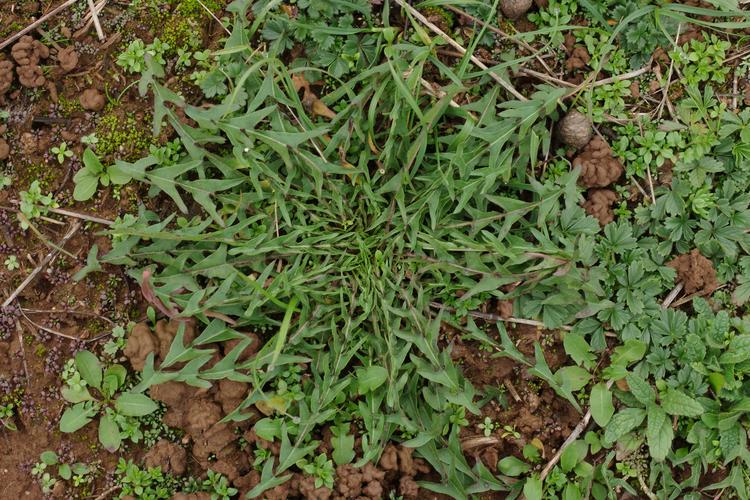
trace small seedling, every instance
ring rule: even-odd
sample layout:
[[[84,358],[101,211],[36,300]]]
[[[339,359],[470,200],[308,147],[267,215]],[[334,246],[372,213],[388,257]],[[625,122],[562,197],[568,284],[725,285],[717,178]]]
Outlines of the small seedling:
[[[27,230],[29,226],[29,221],[36,218],[41,217],[47,214],[49,208],[56,208],[59,206],[51,194],[43,195],[41,189],[39,181],[34,180],[27,191],[23,191],[19,194],[21,201],[19,206],[21,213],[25,216],[25,220],[19,217],[21,229]]]
[[[499,425],[494,423],[490,417],[485,417],[483,422],[478,425],[479,429],[483,430],[484,437],[489,437],[492,433]]]
[[[105,167],[96,155],[91,149],[87,148],[83,155],[83,168],[77,172],[74,178],[75,186],[73,195],[75,200],[80,201],[84,201],[89,199],[95,194],[99,184],[106,187],[110,185],[110,182],[118,185],[125,184],[130,180],[130,177],[119,173],[115,170]]]
[[[91,146],[95,146],[99,141],[99,140],[95,133],[93,133],[81,137],[81,143]]]
[[[324,486],[328,488],[333,488],[334,480],[334,468],[333,461],[328,459],[328,458],[323,452],[311,462],[304,460],[300,461],[297,465],[307,474],[315,478],[315,487],[318,488]]]
[[[69,149],[66,142],[62,142],[60,145],[52,148],[51,151],[56,156],[58,163],[63,164],[67,158],[73,157],[73,152]]]
[[[17,431],[17,428],[13,421],[15,410],[14,411],[15,405],[12,403],[8,403],[0,406],[0,425],[6,429],[13,431]]]
[[[12,271],[20,268],[20,265],[15,255],[10,255],[5,259],[4,264],[6,268],[10,271]]]
[[[39,478],[40,484],[44,493],[50,493],[58,481],[58,478],[67,481],[72,480],[75,487],[89,483],[93,480],[93,468],[86,464],[80,462],[69,464],[60,462],[58,455],[54,452],[49,450],[44,452],[40,456],[40,461],[35,464],[31,471],[32,475]],[[57,478],[48,469],[54,466],[57,466]]]
[[[518,439],[522,438],[520,433],[516,431],[515,426],[505,425],[502,427],[503,431],[501,433],[501,437],[504,439],[510,437],[514,439]]]
[[[89,351],[80,351],[75,356],[74,367],[69,364],[63,377],[67,384],[62,389],[63,398],[74,405],[65,410],[60,421],[60,431],[68,433],[75,432],[99,416],[99,440],[106,450],[113,452],[120,448],[123,437],[129,437],[133,441],[138,441],[141,436],[133,426],[137,424],[129,417],[139,417],[147,415],[158,409],[157,404],[146,395],[125,390],[124,386],[127,373],[125,367],[119,364],[112,364],[105,369],[97,357]],[[94,398],[89,389],[96,389],[100,398]]]

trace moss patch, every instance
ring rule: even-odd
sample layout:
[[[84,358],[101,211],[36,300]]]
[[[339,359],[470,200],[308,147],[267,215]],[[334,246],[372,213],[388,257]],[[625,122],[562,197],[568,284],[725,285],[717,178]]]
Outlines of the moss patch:
[[[151,134],[138,122],[132,114],[125,116],[118,115],[115,110],[99,118],[96,128],[96,135],[99,140],[96,151],[102,156],[130,160],[137,158],[147,151],[152,142]],[[145,118],[143,122],[149,122]]]

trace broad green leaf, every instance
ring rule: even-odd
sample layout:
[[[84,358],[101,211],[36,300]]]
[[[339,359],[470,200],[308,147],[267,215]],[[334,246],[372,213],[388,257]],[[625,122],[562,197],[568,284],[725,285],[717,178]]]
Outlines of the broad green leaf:
[[[571,471],[575,468],[577,464],[584,460],[588,452],[588,445],[582,440],[575,440],[566,447],[563,451],[560,458],[560,467],[566,473]]]
[[[542,500],[543,494],[543,487],[541,479],[535,475],[531,477],[527,478],[523,488],[523,493],[526,499],[527,500]]]
[[[108,451],[113,452],[119,449],[121,442],[120,431],[118,426],[110,414],[104,414],[100,419],[98,433],[99,440],[103,447]]]
[[[77,201],[85,201],[90,199],[95,193],[100,179],[86,170],[80,170],[74,178],[75,184],[73,195],[73,198]]]
[[[73,406],[65,410],[60,420],[60,431],[67,433],[71,433],[76,431],[88,424],[97,413],[97,409],[95,406],[84,403],[78,403]]]
[[[124,383],[127,373],[126,369],[122,365],[117,364],[109,366],[105,371],[102,384],[102,390],[106,395],[108,397],[112,397],[120,386]]]
[[[582,496],[578,486],[572,482],[568,482],[565,487],[563,494],[562,500],[582,500]]]
[[[385,368],[373,365],[357,370],[357,376],[358,390],[359,394],[364,394],[373,391],[382,385],[388,379],[388,373]]]
[[[750,359],[750,334],[745,334],[743,335],[738,335],[732,338],[728,346],[719,359],[720,363],[725,364],[735,364],[743,362]]]
[[[591,346],[589,344],[581,334],[574,332],[567,332],[563,338],[563,343],[565,351],[577,364],[589,369],[593,366],[596,360],[596,356],[592,352]]]
[[[90,148],[86,148],[82,156],[83,163],[88,170],[93,174],[97,175],[102,172],[104,168],[99,159],[96,155]]]
[[[351,434],[341,432],[337,435],[332,436],[331,443],[333,450],[331,457],[337,465],[349,464],[355,457],[354,442],[355,444],[355,436]]]
[[[70,480],[72,476],[72,472],[71,468],[69,464],[61,464],[58,468],[58,474],[62,479],[67,480],[65,481]]]
[[[603,383],[598,383],[592,387],[590,397],[590,408],[593,420],[601,427],[604,428],[609,422],[614,413],[615,409],[612,400],[612,394],[608,387]]]
[[[78,462],[73,464],[71,468],[73,473],[77,474],[78,475],[82,475],[88,473],[91,469],[88,465],[83,463]]]
[[[511,455],[499,460],[497,464],[497,468],[501,474],[513,477],[519,476],[531,469],[531,466],[525,462]]]
[[[157,404],[147,396],[142,394],[128,393],[122,393],[115,401],[115,408],[117,412],[123,415],[137,417],[147,415],[158,409]]]
[[[704,413],[705,410],[701,404],[691,397],[670,387],[661,395],[660,404],[666,413],[672,415],[692,417],[697,417]]]
[[[78,352],[75,357],[75,361],[76,367],[82,377],[90,387],[101,388],[102,376],[102,367],[100,361],[94,354],[86,350]]]
[[[639,377],[629,373],[625,378],[631,393],[641,404],[647,407],[655,401],[656,393],[648,382]]]
[[[78,403],[86,401],[90,401],[94,399],[86,387],[80,389],[74,389],[67,385],[66,385],[61,388],[61,394],[66,401],[73,403]]]
[[[58,456],[54,451],[48,450],[40,453],[40,459],[44,464],[49,465],[54,465],[58,463]]]
[[[671,449],[673,437],[673,432],[671,420],[661,407],[655,404],[650,404],[647,409],[648,413],[646,436],[647,441],[652,458],[657,461],[663,461]]]
[[[629,339],[622,345],[615,348],[611,358],[611,365],[627,366],[629,364],[642,359],[646,352],[647,344],[637,339]]]
[[[555,374],[555,378],[559,381],[560,385],[573,392],[578,391],[585,387],[588,383],[591,377],[587,370],[578,366],[567,366],[560,368]]]
[[[646,411],[639,408],[627,408],[622,410],[613,416],[606,428],[604,437],[605,441],[612,443],[616,442],[620,437],[628,433],[640,426],[646,416]]]

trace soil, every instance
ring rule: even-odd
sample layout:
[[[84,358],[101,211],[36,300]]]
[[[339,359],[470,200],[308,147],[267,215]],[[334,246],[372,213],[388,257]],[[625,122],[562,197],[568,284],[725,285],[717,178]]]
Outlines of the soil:
[[[579,179],[579,183],[586,188],[600,188],[608,186],[618,180],[622,175],[624,171],[621,161],[613,156],[611,148],[601,136],[595,136],[583,149],[575,158],[573,162],[573,167],[581,167],[581,173]]]
[[[715,270],[712,262],[701,254],[698,249],[693,249],[690,253],[681,255],[672,260],[667,265],[675,269],[677,274],[676,281],[683,283],[684,289],[687,294],[694,294],[707,295],[718,288],[718,283]]]
[[[464,342],[453,328],[445,326],[446,335],[453,343],[451,355],[455,363],[460,364],[465,375],[478,390],[487,387],[504,389],[502,404],[494,398],[481,408],[481,415],[467,415],[470,424],[461,431],[462,446],[467,457],[474,461],[479,460],[492,471],[497,472],[498,459],[511,454],[523,460],[522,449],[528,443],[542,447],[543,456],[550,457],[562,443],[582,417],[570,403],[560,397],[543,382],[528,373],[527,367],[505,357],[497,357],[479,348],[479,343],[472,341]],[[543,343],[546,362],[552,371],[570,362],[557,333],[526,325],[513,325],[509,323],[508,333],[511,340],[528,359],[533,359],[535,342]],[[479,426],[486,416],[499,425],[488,437]],[[505,425],[516,432],[517,436],[505,430]]]
[[[612,206],[617,200],[617,195],[614,191],[607,189],[602,189],[592,188],[587,191],[587,198],[583,206],[587,214],[596,218],[602,227],[614,220],[614,214]]]

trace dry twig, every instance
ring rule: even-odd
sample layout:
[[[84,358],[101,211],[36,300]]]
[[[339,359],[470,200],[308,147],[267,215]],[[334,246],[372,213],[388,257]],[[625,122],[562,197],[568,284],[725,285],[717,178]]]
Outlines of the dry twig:
[[[96,32],[99,39],[102,42],[106,41],[106,38],[103,32],[99,19],[97,9],[95,5],[93,0],[87,0],[92,20],[95,27]]]
[[[5,39],[0,45],[0,51],[24,35],[35,29],[40,25],[63,10],[74,4],[77,0],[66,0],[65,2],[41,17],[13,35]]]
[[[42,261],[27,277],[2,304],[2,307],[8,307],[20,294],[36,277],[54,257],[59,252],[55,249],[52,249],[45,257]],[[57,246],[62,248],[79,229],[81,226],[81,222],[75,222]]]

